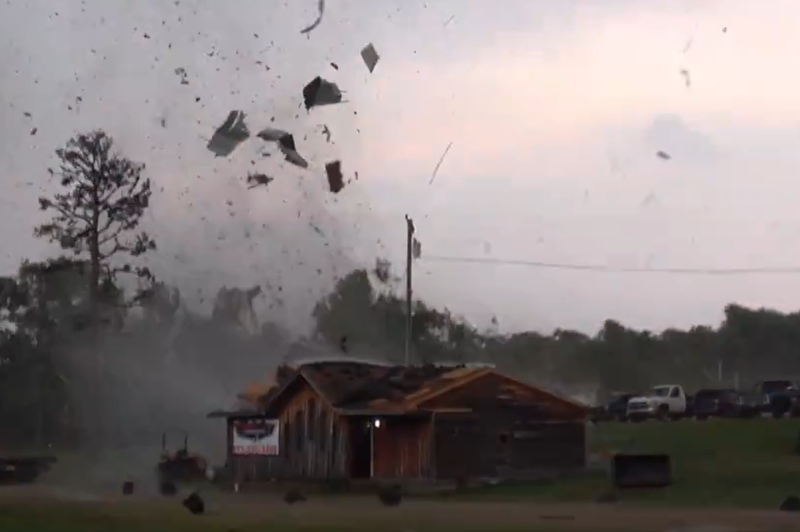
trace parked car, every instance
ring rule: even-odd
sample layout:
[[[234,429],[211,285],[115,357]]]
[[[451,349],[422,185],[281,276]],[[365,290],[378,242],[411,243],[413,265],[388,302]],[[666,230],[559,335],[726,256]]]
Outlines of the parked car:
[[[759,408],[749,400],[748,402],[747,394],[737,390],[731,389],[704,389],[697,392],[694,397],[693,406],[693,414],[696,419],[702,420],[711,417],[751,417],[757,414]]]
[[[590,408],[590,418],[593,422],[612,421],[627,421],[627,404],[629,399],[640,394],[635,393],[612,393],[609,399],[605,404],[594,406]]]
[[[671,384],[655,386],[648,395],[634,397],[629,400],[627,406],[627,417],[632,421],[638,421],[650,418],[655,418],[663,420],[676,419],[685,416],[687,407],[686,394],[680,385]]]
[[[618,421],[628,421],[627,410],[629,401],[640,394],[634,393],[620,393],[618,394],[614,394],[606,406],[607,413],[610,419]]]
[[[794,381],[781,379],[779,380],[765,380],[757,383],[754,390],[754,395],[760,398],[760,412],[770,414],[777,419],[789,414],[796,416],[800,415],[800,385]]]

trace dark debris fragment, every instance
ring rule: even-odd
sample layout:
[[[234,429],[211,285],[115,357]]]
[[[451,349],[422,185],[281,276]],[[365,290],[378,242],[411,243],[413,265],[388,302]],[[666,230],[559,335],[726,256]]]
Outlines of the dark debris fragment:
[[[341,161],[333,161],[325,165],[326,172],[330,191],[335,194],[341,191],[344,187],[344,180],[341,168]]]
[[[362,58],[370,73],[374,72],[374,69],[380,58],[373,44],[370,43],[362,49],[360,53]]]
[[[207,144],[207,148],[219,157],[225,157],[231,154],[236,148],[240,144],[249,138],[250,134],[245,122],[245,113],[241,111],[231,111],[225,121],[215,132],[211,139]]]
[[[248,186],[248,190],[259,186],[267,186],[275,179],[262,173],[249,173],[246,179]]]
[[[343,98],[342,92],[336,84],[325,80],[318,76],[303,88],[303,95],[305,108],[309,110],[313,107],[318,106],[336,104],[341,103]]]
[[[668,153],[659,150],[656,154],[657,156],[663,160],[669,160],[672,158],[671,157]]]
[[[318,0],[318,15],[314,22],[301,30],[301,34],[306,34],[315,29],[321,22],[324,14],[325,4],[325,0]]]
[[[194,515],[200,515],[204,514],[205,510],[205,504],[203,500],[198,493],[192,492],[182,501],[182,505]]]

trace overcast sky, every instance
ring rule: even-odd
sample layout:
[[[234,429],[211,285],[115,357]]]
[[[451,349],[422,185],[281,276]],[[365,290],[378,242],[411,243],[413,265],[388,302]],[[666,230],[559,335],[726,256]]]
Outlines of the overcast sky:
[[[104,127],[127,156],[145,163],[156,193],[146,227],[159,239],[160,250],[150,261],[157,275],[179,286],[194,305],[221,286],[267,284],[284,303],[263,311],[300,327],[313,302],[340,275],[381,255],[402,266],[406,212],[415,219],[424,254],[415,271],[416,295],[485,325],[496,314],[503,330],[573,328],[594,332],[606,318],[653,329],[719,321],[728,302],[793,310],[800,306],[800,275],[700,276],[601,273],[433,261],[435,256],[589,264],[621,268],[730,268],[800,266],[800,80],[795,55],[800,46],[800,4],[786,0],[665,1],[599,0],[327,0],[321,24],[306,36],[299,32],[317,17],[317,0],[223,2],[208,0],[9,0],[0,6],[0,175],[4,192],[0,200],[1,268],[12,271],[23,257],[40,258],[57,251],[29,236],[39,220],[35,197],[52,188],[46,177],[55,149],[77,131]],[[252,131],[270,124],[292,131],[311,168],[303,170],[262,155],[267,145],[251,139],[225,160],[205,150],[206,141],[232,108],[245,111]],[[301,86],[319,74],[346,90],[344,104],[304,111]],[[351,183],[336,197],[327,191],[323,164],[339,157]],[[243,177],[255,169],[275,176],[271,188],[247,190]],[[382,58],[371,75],[362,63],[358,51],[372,41]],[[453,144],[431,185],[435,165],[449,143]],[[188,86],[174,72],[181,66],[188,73]]]

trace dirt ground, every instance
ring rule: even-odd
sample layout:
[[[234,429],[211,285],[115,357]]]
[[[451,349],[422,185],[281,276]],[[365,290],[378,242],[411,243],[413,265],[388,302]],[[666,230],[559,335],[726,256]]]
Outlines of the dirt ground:
[[[158,518],[202,519],[207,524],[217,523],[233,527],[253,525],[263,522],[282,523],[284,528],[338,528],[407,532],[426,530],[542,530],[587,531],[735,532],[800,530],[800,514],[772,511],[713,509],[645,508],[625,505],[565,504],[532,504],[524,502],[462,502],[419,500],[404,501],[398,508],[385,508],[374,496],[314,497],[307,502],[288,507],[278,495],[211,492],[203,494],[207,503],[207,515],[200,517],[190,516],[179,504],[180,498],[168,500],[150,495],[142,495],[126,498],[116,494],[88,493],[73,489],[67,490],[38,486],[0,488],[0,504],[35,504],[39,509],[47,508],[48,500],[61,513],[72,508],[144,521]]]

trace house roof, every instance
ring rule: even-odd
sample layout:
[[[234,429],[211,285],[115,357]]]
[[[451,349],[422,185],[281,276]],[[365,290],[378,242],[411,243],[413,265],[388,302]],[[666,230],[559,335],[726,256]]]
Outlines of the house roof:
[[[436,366],[432,365],[418,366],[388,366],[357,362],[338,361],[303,364],[288,378],[284,378],[282,385],[269,389],[268,398],[262,398],[260,403],[274,405],[276,400],[283,396],[290,387],[301,379],[306,382],[331,406],[344,412],[364,412],[407,413],[417,410],[423,403],[487,374],[500,374],[492,367]],[[572,408],[586,409],[584,405],[560,397],[529,384],[520,382],[503,374],[504,379],[509,379],[565,405]]]

